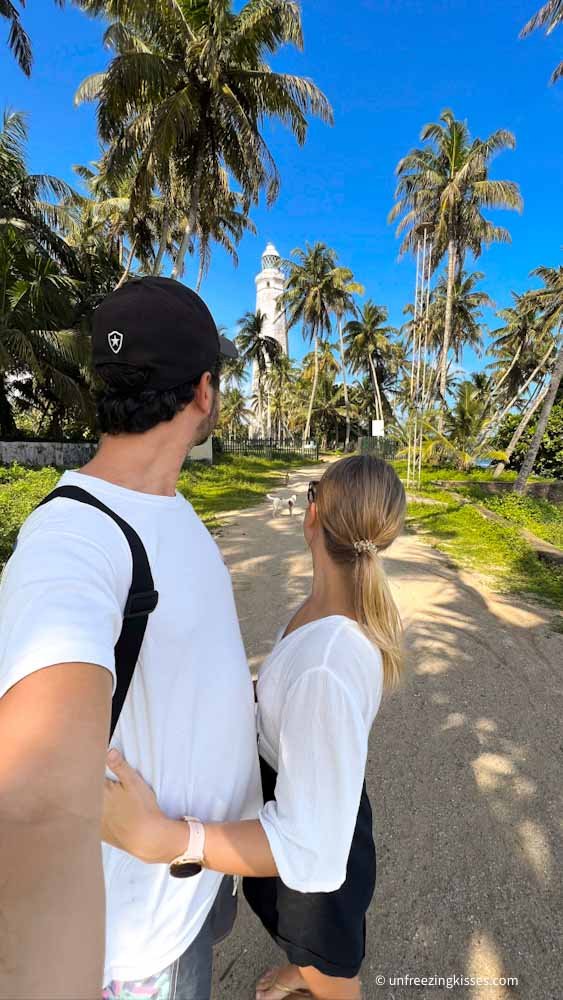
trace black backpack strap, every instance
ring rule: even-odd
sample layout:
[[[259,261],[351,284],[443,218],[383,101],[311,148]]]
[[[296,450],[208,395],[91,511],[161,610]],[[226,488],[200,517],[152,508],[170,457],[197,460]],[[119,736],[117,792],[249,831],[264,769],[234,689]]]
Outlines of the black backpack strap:
[[[154,588],[154,583],[146,550],[138,534],[128,523],[96,497],[80,487],[72,486],[64,486],[55,489],[37,506],[41,506],[54,499],[60,497],[72,499],[96,508],[111,518],[123,532],[130,548],[132,559],[132,578],[128,596],[124,611],[122,629],[115,647],[116,689],[113,696],[110,735],[111,739],[121,712],[133,675],[140,652],[150,613],[156,608],[158,601],[158,593]]]

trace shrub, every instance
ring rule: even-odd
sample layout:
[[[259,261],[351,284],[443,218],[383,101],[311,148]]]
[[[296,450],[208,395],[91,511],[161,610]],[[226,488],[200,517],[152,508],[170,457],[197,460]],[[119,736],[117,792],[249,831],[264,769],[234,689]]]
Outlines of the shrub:
[[[563,479],[563,400],[558,402],[553,406],[534,466],[534,474],[557,479]],[[520,469],[537,425],[537,416],[526,429],[513,454],[510,461],[511,468]],[[510,414],[502,424],[495,441],[495,448],[501,449],[506,448],[521,418],[521,414]]]

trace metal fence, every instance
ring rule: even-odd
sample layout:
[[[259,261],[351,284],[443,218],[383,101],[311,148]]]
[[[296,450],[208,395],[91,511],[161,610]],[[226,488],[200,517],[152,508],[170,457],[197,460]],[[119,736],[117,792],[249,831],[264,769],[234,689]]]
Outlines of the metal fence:
[[[379,458],[390,461],[395,460],[399,447],[398,442],[392,439],[381,437],[373,437],[363,436],[358,439],[358,452],[361,454],[372,454]]]
[[[284,458],[303,457],[317,461],[319,456],[319,447],[317,442],[310,442],[304,443],[299,440],[289,441],[280,441],[274,438],[262,438],[242,439],[218,437],[213,440],[214,451],[218,453],[273,458]]]

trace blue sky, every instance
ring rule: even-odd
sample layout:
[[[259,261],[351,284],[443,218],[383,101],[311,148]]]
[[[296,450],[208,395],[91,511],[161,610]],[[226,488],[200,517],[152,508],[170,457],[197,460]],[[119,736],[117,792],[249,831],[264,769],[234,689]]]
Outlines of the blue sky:
[[[494,162],[493,175],[518,181],[525,201],[524,214],[496,213],[496,220],[510,227],[512,244],[486,250],[476,267],[485,272],[483,287],[500,307],[509,303],[511,290],[522,292],[535,280],[527,277],[534,266],[559,264],[563,239],[563,84],[548,86],[549,75],[561,57],[563,31],[518,40],[519,30],[542,0],[516,0],[503,4],[482,0],[356,0],[343,4],[329,0],[304,0],[305,52],[286,50],[277,57],[276,68],[311,76],[332,101],[336,117],[333,129],[313,122],[306,145],[301,149],[280,125],[265,130],[282,176],[281,196],[271,210],[262,205],[252,213],[259,235],[244,237],[238,269],[217,249],[202,292],[219,322],[234,330],[238,318],[255,304],[254,279],[265,242],[271,238],[284,256],[307,241],[321,240],[333,246],[376,302],[388,306],[392,324],[401,324],[403,307],[413,297],[414,265],[411,259],[398,260],[398,242],[386,220],[392,203],[396,162],[417,143],[421,127],[448,106],[468,123],[473,134],[483,136],[500,127],[511,129],[517,137],[517,151],[504,153]],[[82,78],[102,68],[108,58],[101,45],[102,25],[73,9],[60,10],[49,0],[28,0],[23,17],[34,43],[35,65],[31,80],[27,80],[1,45],[0,105],[29,112],[29,168],[73,180],[72,164],[94,160],[98,154],[94,106],[73,107],[73,95]],[[305,350],[299,331],[291,332],[291,353],[299,358]],[[468,351],[463,361],[468,371],[482,364]],[[486,317],[494,330],[494,314]]]

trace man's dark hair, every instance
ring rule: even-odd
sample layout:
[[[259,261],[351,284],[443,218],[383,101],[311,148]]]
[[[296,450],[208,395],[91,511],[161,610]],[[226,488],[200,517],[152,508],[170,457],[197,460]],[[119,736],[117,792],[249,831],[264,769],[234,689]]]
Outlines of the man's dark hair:
[[[113,435],[125,433],[143,433],[163,422],[171,421],[174,416],[193,401],[196,388],[204,373],[193,380],[169,390],[157,390],[144,388],[151,374],[148,369],[135,368],[128,365],[110,364],[98,367],[97,371],[102,381],[102,385],[97,394],[97,414],[98,426],[101,433]],[[219,391],[221,362],[219,358],[215,367],[211,372],[213,389]]]

